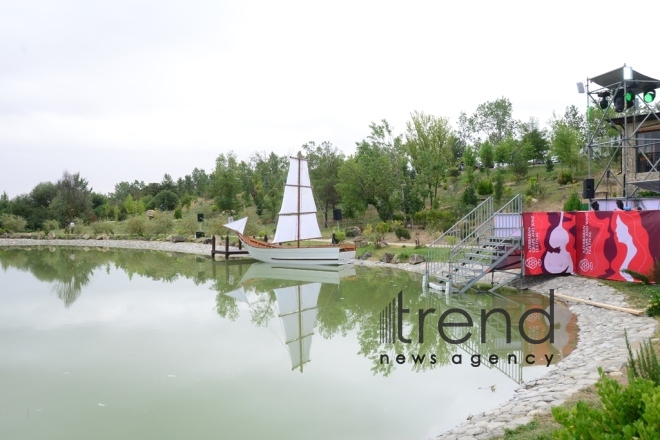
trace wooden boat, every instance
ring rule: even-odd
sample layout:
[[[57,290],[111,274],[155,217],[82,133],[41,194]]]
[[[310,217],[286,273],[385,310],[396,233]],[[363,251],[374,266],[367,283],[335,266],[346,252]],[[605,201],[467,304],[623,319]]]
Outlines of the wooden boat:
[[[306,240],[322,238],[316,215],[317,211],[310,182],[307,160],[297,157],[290,157],[290,164],[281,209],[278,215],[278,221],[274,239],[272,243],[244,235],[244,230],[247,223],[247,217],[223,225],[236,233],[248,252],[253,258],[266,263],[300,265],[339,265],[353,262],[355,258],[356,246],[344,244],[312,245],[301,244],[301,240]]]

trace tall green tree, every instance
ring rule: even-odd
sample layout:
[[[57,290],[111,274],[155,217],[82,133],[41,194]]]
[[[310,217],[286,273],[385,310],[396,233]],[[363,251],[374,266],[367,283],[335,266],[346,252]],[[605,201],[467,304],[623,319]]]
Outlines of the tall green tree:
[[[546,132],[539,127],[538,119],[530,118],[529,122],[521,124],[521,143],[527,143],[531,146],[532,156],[528,158],[539,161],[543,161],[547,154],[547,152],[550,148],[550,142],[548,141]]]
[[[580,150],[582,146],[582,142],[579,131],[562,122],[558,122],[553,128],[552,139],[552,150],[558,157],[563,167],[565,165],[573,168],[577,173],[581,160]]]
[[[392,130],[386,120],[382,120],[380,124],[373,123],[370,125],[371,133],[368,137],[357,144],[356,154],[346,160],[339,170],[339,181],[337,189],[342,198],[342,205],[356,212],[364,212],[369,204],[374,206],[383,222],[390,218],[395,206],[395,193],[399,188],[399,183],[395,176],[399,173],[391,159],[401,145],[401,138],[392,136]]]
[[[65,170],[62,177],[57,183],[58,192],[56,197],[51,204],[51,210],[56,218],[63,224],[68,221],[76,217],[85,219],[89,219],[92,213],[92,209],[91,190],[88,186],[88,181],[80,176],[80,173],[72,174]]]
[[[216,160],[216,166],[213,175],[212,193],[216,205],[220,210],[225,211],[232,215],[238,211],[242,206],[240,198],[241,186],[241,182],[239,178],[239,168],[236,156],[232,151],[226,154],[220,154]]]
[[[328,212],[339,204],[341,199],[338,190],[335,188],[339,181],[339,170],[344,162],[346,156],[329,142],[325,141],[317,145],[313,141],[303,145],[303,150],[308,161],[310,176],[315,195],[317,198],[324,216],[325,227],[328,228]]]
[[[191,178],[194,188],[194,192],[196,196],[202,197],[206,196],[206,192],[208,188],[210,183],[210,179],[204,169],[195,168],[191,174]]]
[[[446,177],[449,169],[456,161],[452,151],[452,146],[454,142],[454,134],[446,118],[440,118],[420,112],[412,112],[411,120],[407,122],[407,130],[405,136],[405,144],[411,163],[417,174],[418,180],[426,185],[431,205],[437,197],[438,188]]]
[[[264,153],[256,152],[251,157],[251,164],[254,171],[253,188],[252,197],[257,209],[257,213],[261,216],[265,216],[265,221],[271,221],[275,219],[281,207],[284,188],[289,161],[288,157],[284,156],[278,156],[274,153]]]
[[[492,144],[488,141],[486,141],[481,144],[479,152],[479,157],[482,163],[482,165],[485,169],[488,174],[490,169],[494,166],[494,150]]]
[[[483,141],[487,140],[493,145],[497,145],[505,139],[512,136],[516,125],[513,115],[511,102],[507,98],[503,97],[493,101],[488,101],[479,105],[474,113],[468,121],[473,133]]]

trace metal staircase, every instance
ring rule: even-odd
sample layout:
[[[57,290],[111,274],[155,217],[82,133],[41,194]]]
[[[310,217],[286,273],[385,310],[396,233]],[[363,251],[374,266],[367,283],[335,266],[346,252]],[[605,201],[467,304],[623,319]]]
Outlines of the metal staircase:
[[[430,287],[451,292],[463,293],[488,274],[491,274],[492,291],[523,276],[522,251],[522,197],[518,194],[498,210],[493,212],[493,200],[489,197],[432,243],[428,250],[425,283]]]

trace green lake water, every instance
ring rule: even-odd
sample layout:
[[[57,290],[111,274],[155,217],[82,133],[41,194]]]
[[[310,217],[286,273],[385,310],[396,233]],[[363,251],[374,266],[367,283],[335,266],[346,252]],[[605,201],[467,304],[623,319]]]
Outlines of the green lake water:
[[[553,356],[553,363],[568,355],[577,343],[577,320],[565,307],[555,304],[554,343],[532,344],[523,340],[517,326],[521,315],[531,309],[548,309],[548,298],[532,293],[504,297],[497,295],[445,295],[422,291],[420,275],[400,271],[358,267],[324,272],[275,267],[249,262],[227,264],[196,256],[147,251],[56,248],[0,249],[0,440],[144,439],[427,439],[464,421],[468,415],[488,410],[509,399],[520,382],[547,373],[545,357]],[[437,326],[439,316],[451,307],[467,311],[474,320],[474,328],[451,328],[452,339],[473,332],[466,344],[456,345],[442,341]],[[412,342],[382,343],[384,313],[400,291],[410,314],[403,314],[402,335]],[[512,316],[511,343],[506,343],[506,322],[499,313],[490,318],[485,343],[480,343],[480,312],[497,308],[505,310]],[[549,320],[535,312],[524,321],[525,333],[537,340],[549,332]],[[419,344],[419,310],[437,309],[424,320],[424,344]],[[481,354],[480,366],[472,366],[471,355]],[[535,365],[526,365],[523,356],[534,354]],[[491,353],[501,358],[495,366],[487,362]],[[516,354],[518,364],[505,362],[508,354]],[[462,365],[452,363],[452,355],[462,355]],[[410,358],[425,355],[424,361],[415,365]],[[403,355],[407,362],[398,365],[396,355]]]

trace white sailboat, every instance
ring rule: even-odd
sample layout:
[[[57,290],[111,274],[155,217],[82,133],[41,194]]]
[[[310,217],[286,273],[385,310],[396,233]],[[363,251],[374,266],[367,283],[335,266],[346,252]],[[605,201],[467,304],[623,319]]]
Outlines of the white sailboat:
[[[252,258],[268,263],[303,265],[337,265],[350,263],[355,259],[356,245],[301,245],[300,240],[321,239],[321,235],[316,215],[317,211],[313,196],[307,161],[299,156],[290,158],[289,169],[274,239],[271,243],[244,235],[244,231],[247,221],[247,216],[223,226],[237,233],[238,236]],[[295,246],[281,244],[295,242]]]

